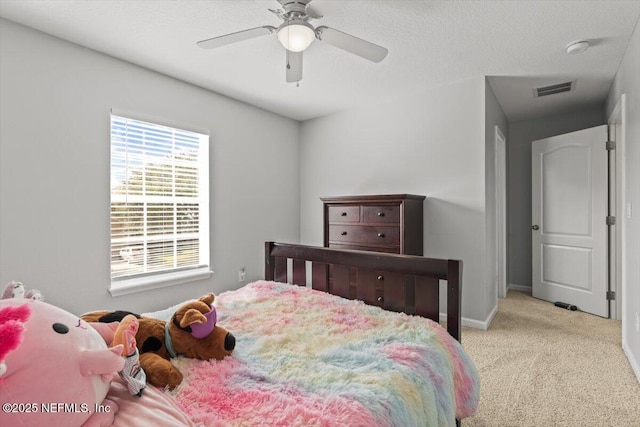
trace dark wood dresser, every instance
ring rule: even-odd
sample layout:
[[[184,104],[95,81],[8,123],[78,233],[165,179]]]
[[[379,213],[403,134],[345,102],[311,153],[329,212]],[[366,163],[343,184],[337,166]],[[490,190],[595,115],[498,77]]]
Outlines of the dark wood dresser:
[[[423,256],[423,204],[426,196],[403,194],[393,194],[391,195],[379,195],[324,197],[320,198],[324,204],[324,246],[341,249],[350,249],[416,255]]]

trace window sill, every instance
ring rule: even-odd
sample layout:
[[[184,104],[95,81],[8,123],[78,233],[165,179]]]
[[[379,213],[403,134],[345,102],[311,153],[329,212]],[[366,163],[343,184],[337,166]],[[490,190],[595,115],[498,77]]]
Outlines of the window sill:
[[[112,282],[108,292],[114,297],[157,289],[209,278],[214,273],[208,267],[199,269],[164,274],[157,276],[144,277]]]

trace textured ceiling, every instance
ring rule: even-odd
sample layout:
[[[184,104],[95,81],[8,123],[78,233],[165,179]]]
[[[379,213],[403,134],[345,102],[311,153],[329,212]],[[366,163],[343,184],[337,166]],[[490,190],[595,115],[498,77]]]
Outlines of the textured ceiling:
[[[280,20],[266,9],[281,7],[275,0],[177,1],[128,1],[0,0],[0,16],[104,53],[154,70],[297,120],[304,120],[370,103],[420,88],[422,90],[485,74],[510,121],[545,116],[602,104],[640,16],[640,1],[500,1],[312,0],[312,6],[325,17],[311,22],[314,26],[325,25],[389,48],[389,54],[383,62],[376,64],[316,40],[304,53],[304,75],[299,87],[285,81],[285,52],[274,35],[249,40],[212,50],[203,50],[196,46],[196,41],[263,25],[279,26]],[[532,87],[566,81],[576,79],[576,91],[535,100]],[[579,55],[567,55],[563,49],[569,42],[584,38],[592,40],[592,48]]]

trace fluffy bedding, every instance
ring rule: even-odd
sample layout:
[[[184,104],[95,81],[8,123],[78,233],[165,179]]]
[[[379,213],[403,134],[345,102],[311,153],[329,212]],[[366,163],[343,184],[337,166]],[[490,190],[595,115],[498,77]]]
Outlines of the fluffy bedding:
[[[196,422],[211,426],[452,426],[457,418],[467,417],[475,411],[479,397],[479,380],[477,371],[462,347],[439,324],[420,317],[391,312],[303,287],[273,282],[259,281],[219,295],[216,300],[218,322],[234,334],[237,341],[233,355],[220,361],[203,361],[178,357],[172,361],[184,374],[183,383],[170,394],[180,408]],[[168,311],[151,315],[166,317]]]

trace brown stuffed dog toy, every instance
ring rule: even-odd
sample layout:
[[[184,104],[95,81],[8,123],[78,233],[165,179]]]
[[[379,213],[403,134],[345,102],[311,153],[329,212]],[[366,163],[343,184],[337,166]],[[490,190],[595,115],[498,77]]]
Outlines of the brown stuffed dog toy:
[[[196,301],[192,301],[184,304],[173,314],[170,321],[166,322],[153,318],[143,317],[136,315],[139,319],[139,327],[136,337],[137,345],[140,355],[140,365],[146,373],[147,381],[155,386],[172,389],[181,383],[183,378],[182,373],[170,363],[170,358],[180,356],[204,360],[213,359],[222,359],[226,356],[231,354],[235,346],[235,337],[224,328],[216,325],[216,313],[213,302],[216,297],[212,294],[207,294]],[[87,322],[109,322],[120,321],[125,315],[134,313],[122,311],[111,312],[107,311],[98,311],[84,314],[80,317]]]

